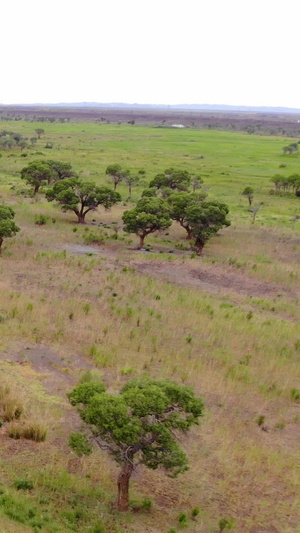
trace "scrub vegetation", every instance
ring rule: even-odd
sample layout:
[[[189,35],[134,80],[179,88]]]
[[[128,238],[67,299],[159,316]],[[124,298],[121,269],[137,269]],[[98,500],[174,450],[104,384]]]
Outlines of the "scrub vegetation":
[[[300,199],[297,195],[300,158],[298,150],[284,152],[282,147],[296,142],[291,138],[209,130],[176,129],[84,122],[46,122],[41,130],[39,122],[5,121],[0,149],[0,230],[3,240],[0,262],[0,530],[9,533],[37,532],[162,533],[180,531],[210,533],[219,531],[287,533],[299,532],[300,337],[299,320]],[[165,474],[180,474],[176,479]]]

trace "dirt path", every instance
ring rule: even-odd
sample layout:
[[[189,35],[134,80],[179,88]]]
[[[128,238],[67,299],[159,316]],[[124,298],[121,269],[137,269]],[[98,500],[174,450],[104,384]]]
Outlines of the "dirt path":
[[[104,247],[77,245],[77,244],[64,245],[65,250],[71,253],[83,255],[96,255],[106,260],[106,264],[110,264],[115,267],[117,263],[119,267],[130,266],[135,268],[137,272],[162,279],[178,285],[192,286],[209,293],[217,294],[220,293],[233,293],[245,296],[272,298],[276,298],[279,294],[283,294],[287,297],[293,300],[298,300],[298,295],[291,290],[281,285],[258,280],[250,276],[243,272],[237,272],[237,270],[214,265],[209,265],[205,264],[199,259],[199,266],[195,267],[195,262],[191,263],[180,260],[180,255],[171,262],[167,261],[145,260],[145,253],[134,252],[127,250],[120,253],[116,250],[108,249]]]

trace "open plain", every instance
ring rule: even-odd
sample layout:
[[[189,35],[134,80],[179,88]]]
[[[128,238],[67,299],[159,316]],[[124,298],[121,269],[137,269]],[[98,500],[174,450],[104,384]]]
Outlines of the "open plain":
[[[179,514],[187,513],[186,533],[218,533],[221,519],[226,519],[224,532],[230,528],[239,533],[300,533],[300,330],[299,326],[300,268],[300,201],[293,193],[271,194],[271,177],[279,173],[286,177],[300,172],[300,155],[283,155],[282,147],[295,139],[193,128],[175,129],[151,126],[74,121],[63,122],[4,121],[1,128],[31,138],[41,126],[45,132],[35,144],[23,150],[15,148],[0,150],[0,201],[13,208],[20,231],[13,239],[5,239],[0,260],[0,395],[3,383],[22,406],[22,423],[44,428],[47,436],[43,442],[13,437],[15,422],[5,421],[0,429],[0,533],[20,533],[33,531],[65,533],[74,531],[100,533],[163,533],[180,531]],[[175,480],[161,472],[140,467],[134,474],[131,490],[132,511],[121,515],[114,507],[117,467],[105,451],[97,449],[88,458],[77,458],[68,445],[69,435],[83,425],[66,395],[87,372],[101,376],[109,391],[118,391],[130,378],[147,374],[154,378],[170,378],[181,384],[191,385],[205,403],[205,413],[200,425],[181,440],[189,459],[189,471]],[[201,176],[209,199],[227,203],[231,225],[212,238],[198,258],[191,251],[181,227],[174,222],[170,229],[148,237],[146,250],[137,251],[138,237],[122,232],[122,212],[133,207],[153,177],[170,166]],[[115,162],[141,177],[130,198],[125,183],[117,186],[123,200],[110,210],[99,209],[87,215],[86,225],[77,224],[75,215],[47,202],[42,188],[35,199],[20,175],[21,169],[35,159],[67,161],[83,180],[91,180],[100,185],[112,185],[104,169]],[[242,191],[247,186],[254,188],[254,205],[261,205],[254,224]],[[30,490],[18,489],[18,480],[30,482]],[[34,222],[40,214],[47,218],[42,226]],[[151,509],[143,509],[142,502],[150,497]],[[191,516],[194,508],[199,508],[199,515]]]

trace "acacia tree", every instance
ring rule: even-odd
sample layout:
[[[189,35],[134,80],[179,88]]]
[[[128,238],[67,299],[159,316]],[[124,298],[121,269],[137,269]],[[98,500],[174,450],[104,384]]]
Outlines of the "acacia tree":
[[[201,202],[205,199],[207,195],[205,192],[197,193],[189,193],[184,192],[180,193],[174,193],[168,198],[168,202],[170,206],[170,214],[171,218],[179,223],[187,232],[187,239],[192,239],[193,235],[192,230],[192,226],[188,223],[187,218],[187,211],[190,206],[195,204],[196,205]]]
[[[53,175],[53,181],[56,181],[61,180],[67,178],[73,177],[75,173],[72,169],[72,168],[71,164],[65,162],[52,160],[48,160],[44,162],[50,167]]]
[[[184,170],[180,170],[172,168],[164,170],[164,173],[159,174],[150,182],[149,186],[150,188],[155,187],[158,189],[162,189],[164,188],[180,191],[187,191],[191,181],[191,176],[188,171]]]
[[[36,134],[38,135],[38,139],[40,139],[43,134],[45,133],[44,129],[40,128],[36,128],[38,129],[35,129]]]
[[[170,218],[170,211],[168,206],[164,200],[160,198],[148,198],[146,197],[139,200],[135,208],[124,212],[122,217],[124,224],[124,232],[137,234],[140,238],[139,248],[144,247],[144,240],[147,235],[156,231],[168,228],[172,222]]]
[[[2,245],[5,238],[13,237],[20,229],[13,220],[15,214],[12,208],[7,206],[2,205],[0,208],[0,255],[2,252]]]
[[[186,215],[187,222],[191,228],[192,237],[194,240],[194,246],[197,254],[200,255],[204,246],[207,241],[223,227],[230,226],[230,222],[226,217],[229,211],[228,206],[222,203],[214,201],[191,205],[187,210]]]
[[[138,464],[142,464],[154,470],[161,466],[173,477],[188,470],[188,461],[187,457],[179,445],[176,437],[179,432],[184,433],[188,431],[192,425],[198,424],[204,408],[202,400],[195,397],[193,390],[187,386],[181,386],[171,381],[157,381],[145,378],[132,380],[125,385],[118,396],[105,392],[105,386],[100,382],[92,382],[84,383],[75,388],[68,396],[71,404],[77,406],[81,417],[91,430],[94,442],[102,448],[108,451],[119,464],[121,469],[118,477],[118,490],[117,507],[119,511],[127,511],[129,507],[129,484],[132,473]],[[73,434],[70,438],[70,446],[81,455],[91,453],[91,447],[82,434]]]
[[[122,167],[118,164],[112,164],[114,165],[109,165],[106,169],[105,173],[110,176],[111,179],[114,185],[114,190],[116,190],[117,186],[125,177],[130,172],[127,170],[122,170]]]
[[[132,188],[133,186],[138,184],[140,179],[138,178],[140,177],[131,175],[129,169],[124,177],[124,180],[128,187],[129,193],[129,197],[131,197],[132,193]]]
[[[121,198],[120,194],[106,187],[99,187],[93,182],[84,182],[77,178],[66,178],[55,183],[52,189],[49,189],[46,193],[46,197],[48,201],[57,201],[63,211],[73,211],[78,218],[78,223],[85,223],[85,218],[88,212],[96,210],[99,205],[103,205],[107,209],[122,199]]]
[[[192,176],[191,181],[192,189],[194,193],[196,190],[197,189],[201,188],[201,187],[203,183],[203,179],[198,175],[194,175],[196,176]]]
[[[38,192],[41,186],[47,184],[45,183],[50,183],[53,177],[53,173],[51,169],[47,163],[39,160],[36,160],[31,162],[28,166],[23,168],[21,171],[21,178],[25,180],[27,183],[33,187],[33,195],[35,196]]]
[[[252,204],[253,199],[254,195],[254,189],[252,187],[248,186],[246,187],[245,187],[242,193],[242,195],[248,198],[249,205],[251,206]]]

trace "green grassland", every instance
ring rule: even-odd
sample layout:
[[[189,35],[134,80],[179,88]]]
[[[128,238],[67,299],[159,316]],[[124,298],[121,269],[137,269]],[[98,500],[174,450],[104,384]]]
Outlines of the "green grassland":
[[[179,513],[187,512],[187,533],[215,533],[221,518],[233,519],[234,530],[239,533],[300,533],[300,446],[300,401],[291,391],[300,389],[299,267],[300,222],[291,219],[300,213],[300,199],[292,195],[270,195],[270,178],[278,172],[285,176],[300,172],[300,155],[282,155],[282,146],[288,144],[287,139],[212,131],[82,123],[44,124],[45,134],[24,158],[18,149],[0,152],[0,200],[14,208],[20,231],[14,239],[6,239],[0,265],[0,383],[6,384],[14,401],[22,405],[21,425],[40,425],[48,432],[45,442],[9,438],[12,422],[5,422],[0,429],[0,532],[14,533],[35,531],[48,532],[166,533],[172,528],[180,532]],[[65,397],[85,371],[98,372],[110,391],[116,391],[132,377],[147,373],[156,378],[167,377],[192,386],[205,403],[205,413],[200,426],[181,440],[190,461],[190,470],[174,481],[161,472],[140,469],[134,473],[131,490],[134,509],[146,498],[152,498],[152,509],[121,514],[111,505],[115,498],[117,467],[104,451],[97,450],[87,458],[77,458],[68,447],[68,435],[82,426],[78,416]],[[122,234],[121,213],[135,204],[152,177],[171,166],[202,175],[209,199],[219,199],[229,205],[232,224],[209,242],[200,258],[192,256],[181,228],[174,223],[169,231],[148,237],[151,252],[137,252],[137,236]],[[42,191],[35,200],[23,192],[30,189],[20,178],[20,170],[34,159],[53,159],[69,162],[82,178],[106,185],[109,181],[104,169],[115,162],[137,174],[140,169],[146,170],[129,201],[126,185],[118,186],[123,202],[106,212],[103,208],[87,216],[87,225],[76,225],[76,217],[47,202]],[[2,127],[30,138],[41,123],[4,122]],[[254,188],[254,204],[264,203],[253,225],[242,190],[246,185]],[[34,216],[42,214],[49,218],[44,226],[36,226]],[[17,489],[20,479],[32,483],[32,489]],[[95,235],[102,238],[101,246],[83,247],[93,243]],[[116,239],[114,228],[115,221],[121,226]],[[192,509],[201,509],[196,519],[192,518]],[[46,142],[53,142],[53,149],[45,149]]]

